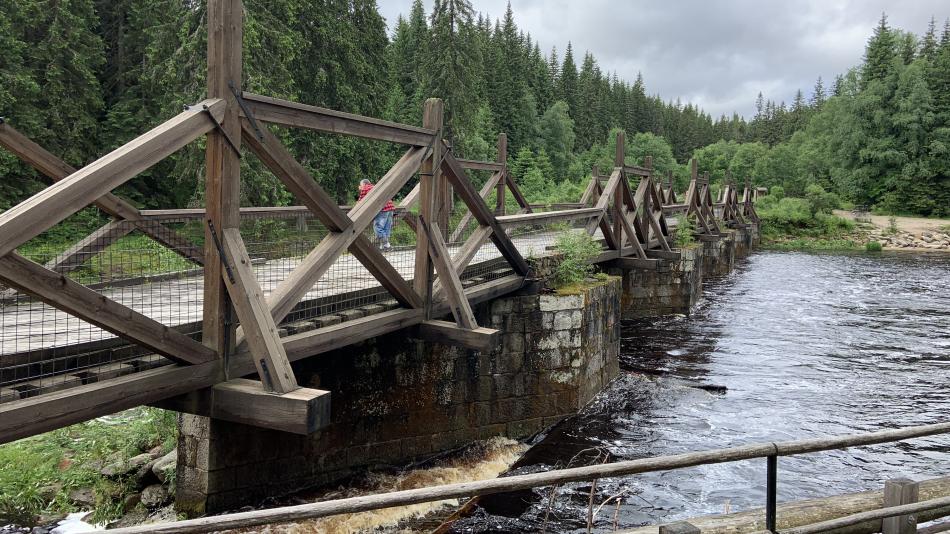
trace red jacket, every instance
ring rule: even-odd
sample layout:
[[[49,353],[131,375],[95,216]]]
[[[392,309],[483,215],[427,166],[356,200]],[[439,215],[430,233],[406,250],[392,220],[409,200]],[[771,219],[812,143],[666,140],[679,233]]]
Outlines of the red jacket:
[[[372,184],[365,184],[359,186],[359,194],[358,201],[361,200],[373,189],[374,185]],[[385,205],[381,211],[385,212],[388,211],[395,211],[396,208],[390,199]]]

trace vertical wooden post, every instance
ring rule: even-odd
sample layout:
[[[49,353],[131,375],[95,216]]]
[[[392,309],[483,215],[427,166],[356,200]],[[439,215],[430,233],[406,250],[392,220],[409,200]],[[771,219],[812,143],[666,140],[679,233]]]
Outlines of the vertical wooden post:
[[[436,130],[437,141],[433,145],[433,152],[429,158],[424,161],[420,167],[419,217],[426,221],[426,225],[418,224],[417,228],[414,277],[413,284],[417,293],[424,296],[424,306],[426,319],[430,318],[432,298],[432,265],[429,254],[429,245],[425,227],[433,222],[436,214],[436,203],[438,192],[438,182],[441,176],[439,163],[442,159],[440,154],[443,117],[443,105],[442,100],[435,98],[428,98],[425,103],[423,118],[423,127],[432,130]]]
[[[452,211],[453,201],[452,203],[453,193],[452,188],[446,177],[440,172],[438,172],[437,188],[438,192],[436,203],[436,211],[437,215],[435,219],[440,230],[443,235],[443,240],[447,242],[449,235],[449,222]],[[452,150],[450,144],[446,150]]]
[[[204,251],[205,262],[204,275],[203,343],[223,355],[227,353],[234,339],[232,312],[223,278],[224,269],[208,223],[214,226],[219,238],[225,228],[239,228],[240,178],[239,156],[231,145],[220,130],[212,130],[208,135],[206,149],[206,217]],[[242,84],[242,55],[243,9],[242,0],[208,0],[207,90],[209,98],[223,98],[228,104],[221,123],[234,143],[241,143],[241,128],[237,102],[229,87],[229,82],[239,89]]]
[[[886,481],[884,489],[884,507],[891,507],[919,502],[919,484],[911,479],[903,477]],[[916,515],[906,515],[897,517],[886,518],[882,520],[882,534],[914,534],[917,530],[917,522]]]
[[[623,197],[621,193],[621,189],[622,185],[618,182],[617,187],[612,191],[606,192],[606,194],[613,194],[613,232],[616,239],[617,250],[622,253],[624,241],[623,236],[623,232],[624,226],[621,217],[623,217]],[[620,167],[622,174],[625,163],[625,135],[622,130],[617,132],[616,139],[615,162],[615,167]],[[628,236],[632,242],[637,236]],[[627,180],[627,176],[623,175],[621,180]]]
[[[497,142],[497,152],[496,161],[502,164],[502,177],[499,181],[496,187],[496,206],[495,211],[496,215],[505,215],[505,201],[507,182],[510,178],[508,175],[507,162],[507,137],[505,133],[500,133]]]
[[[691,181],[696,181],[698,178],[698,161],[693,157],[690,161],[691,169]]]

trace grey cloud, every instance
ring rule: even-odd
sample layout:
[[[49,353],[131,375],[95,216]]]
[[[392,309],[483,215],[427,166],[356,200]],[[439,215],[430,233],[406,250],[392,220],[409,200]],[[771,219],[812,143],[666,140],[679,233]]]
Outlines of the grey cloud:
[[[591,0],[582,2],[563,0],[513,0],[512,6],[518,26],[532,35],[546,53],[555,45],[561,55],[568,41],[572,41],[578,63],[586,50],[595,55],[601,68],[631,82],[642,71],[648,91],[670,101],[677,98],[698,104],[714,116],[736,112],[751,116],[755,97],[759,91],[773,100],[790,102],[799,87],[808,97],[819,74],[830,84],[834,77],[860,62],[865,44],[883,11],[887,13],[891,25],[922,35],[932,15],[938,19],[938,27],[950,14],[950,5],[944,0],[895,1],[891,0],[809,0],[793,2],[739,0],[723,2],[693,0],[656,2]],[[408,13],[412,0],[379,0],[380,9],[390,22],[400,13]],[[499,19],[505,12],[506,0],[472,0],[475,10]]]

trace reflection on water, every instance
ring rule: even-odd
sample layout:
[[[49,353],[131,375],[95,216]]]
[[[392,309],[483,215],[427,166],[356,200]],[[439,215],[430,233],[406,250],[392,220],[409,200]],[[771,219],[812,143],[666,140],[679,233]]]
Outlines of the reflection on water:
[[[950,395],[950,256],[824,255],[793,253],[758,253],[742,263],[730,277],[706,283],[704,300],[691,317],[670,317],[624,324],[621,354],[623,374],[581,414],[556,427],[515,465],[515,474],[603,460],[606,453],[614,461],[738,445],[744,443],[805,438],[947,421]],[[595,504],[612,499],[595,517],[596,531],[609,532],[616,526],[629,527],[763,505],[765,486],[764,459],[599,481],[595,489]],[[884,480],[898,476],[925,478],[950,474],[950,436],[780,459],[778,500],[792,500],[881,487]],[[473,516],[455,524],[456,532],[584,532],[591,485],[587,482],[483,499],[483,507]]]

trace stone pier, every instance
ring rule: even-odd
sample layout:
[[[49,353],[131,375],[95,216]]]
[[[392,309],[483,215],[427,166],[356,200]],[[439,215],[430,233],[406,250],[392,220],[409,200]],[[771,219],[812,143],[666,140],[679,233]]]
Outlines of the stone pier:
[[[331,391],[331,425],[313,435],[303,436],[190,415],[181,415],[176,501],[179,511],[192,515],[227,510],[306,487],[330,483],[373,467],[403,465],[494,436],[527,438],[582,408],[618,374],[621,279],[614,277],[594,282],[570,294],[540,293],[503,297],[475,308],[479,324],[503,331],[501,347],[486,354],[422,341],[404,332],[381,336],[373,340],[295,363],[294,369],[300,385]]]
[[[681,251],[680,260],[663,260],[659,269],[609,270],[609,274],[566,294],[540,290],[542,283],[528,284],[529,289],[476,306],[478,324],[502,331],[500,346],[491,352],[478,352],[416,339],[410,329],[296,362],[293,367],[300,385],[331,391],[331,424],[319,432],[303,436],[186,414],[180,415],[176,507],[188,516],[228,510],[303,488],[336,482],[368,469],[403,465],[495,436],[527,438],[581,409],[619,373],[620,320],[689,312],[701,297],[703,279],[730,273],[737,257],[746,256],[759,239],[754,228],[733,230],[718,240],[701,240]],[[539,277],[548,277],[556,262],[547,256],[535,262],[534,268]]]

